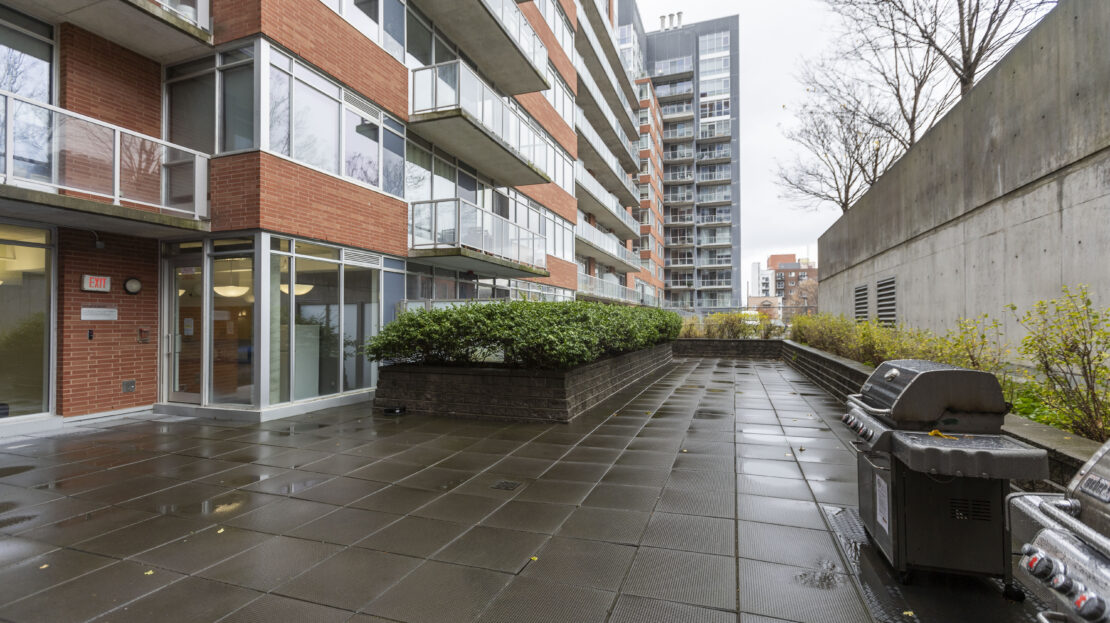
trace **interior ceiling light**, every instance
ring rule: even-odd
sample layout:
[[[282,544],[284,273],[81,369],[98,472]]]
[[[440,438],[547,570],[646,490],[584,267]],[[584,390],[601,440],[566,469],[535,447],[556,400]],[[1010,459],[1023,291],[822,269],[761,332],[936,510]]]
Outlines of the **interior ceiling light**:
[[[214,286],[213,291],[220,296],[228,298],[236,298],[244,295],[250,290],[250,286],[225,285],[223,286]]]
[[[301,296],[310,292],[315,286],[311,284],[295,284],[293,289],[295,296]],[[279,288],[282,293],[288,294],[290,290],[288,284],[280,284]]]

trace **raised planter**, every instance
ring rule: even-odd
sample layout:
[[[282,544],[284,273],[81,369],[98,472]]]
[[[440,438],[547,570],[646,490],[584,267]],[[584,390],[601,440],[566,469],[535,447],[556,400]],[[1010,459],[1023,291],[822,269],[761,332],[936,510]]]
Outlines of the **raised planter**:
[[[683,338],[674,341],[674,355],[681,357],[730,357],[760,359],[781,359],[783,340],[743,339]]]
[[[487,367],[458,367],[415,365],[394,365],[381,367],[373,409],[375,414],[382,415],[386,409],[404,407],[404,414],[521,421],[566,422],[576,417],[632,383],[672,361],[672,346],[668,344],[621,355],[569,370],[528,370]]]

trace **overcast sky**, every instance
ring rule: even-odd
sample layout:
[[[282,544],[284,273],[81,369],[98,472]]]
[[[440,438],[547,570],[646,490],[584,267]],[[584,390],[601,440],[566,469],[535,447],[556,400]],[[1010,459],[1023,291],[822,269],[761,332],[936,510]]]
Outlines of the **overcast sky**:
[[[839,216],[839,208],[827,207],[816,211],[802,207],[796,202],[780,198],[781,191],[775,183],[777,162],[789,162],[795,152],[793,145],[783,137],[783,128],[792,125],[792,111],[804,98],[804,89],[799,86],[796,77],[801,59],[818,57],[832,45],[839,23],[820,0],[653,0],[638,0],[641,15],[648,32],[659,28],[658,16],[682,8],[684,24],[734,14],[739,14],[740,94],[740,163],[742,250],[741,279],[746,295],[752,262],[765,263],[768,255],[775,253],[791,253],[817,260],[817,239]]]

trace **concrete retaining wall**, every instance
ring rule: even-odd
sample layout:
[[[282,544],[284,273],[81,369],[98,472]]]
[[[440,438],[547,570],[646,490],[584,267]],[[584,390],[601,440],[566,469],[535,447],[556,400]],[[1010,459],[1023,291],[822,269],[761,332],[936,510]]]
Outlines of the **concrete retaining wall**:
[[[1054,10],[845,214],[819,238],[821,311],[852,316],[854,287],[867,285],[870,315],[875,316],[875,282],[890,277],[896,278],[897,318],[911,326],[936,330],[949,329],[957,319],[987,313],[1002,320],[1006,337],[1014,344],[1025,334],[1003,307],[1011,303],[1023,308],[1058,295],[1063,284],[1088,284],[1096,306],[1110,306],[1110,271],[1091,269],[1102,265],[1110,240],[1110,116],[1105,113],[1110,96],[1110,3],[1091,0],[1061,0]]]
[[[518,421],[569,421],[627,386],[670,362],[672,358],[672,349],[670,343],[610,358],[567,371],[521,370],[498,368],[398,365],[381,367],[373,410],[379,416],[385,408],[403,406],[406,414],[482,419],[500,419]]]

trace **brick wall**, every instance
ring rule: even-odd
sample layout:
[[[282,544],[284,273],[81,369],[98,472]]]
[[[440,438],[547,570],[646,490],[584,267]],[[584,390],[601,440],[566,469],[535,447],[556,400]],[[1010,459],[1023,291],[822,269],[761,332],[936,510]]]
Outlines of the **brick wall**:
[[[58,310],[57,413],[66,417],[149,405],[157,401],[158,379],[158,241],[111,234],[98,234],[106,248],[95,249],[93,234],[82,230],[58,229]],[[112,278],[112,293],[82,292],[80,288],[82,274],[106,275]],[[118,309],[118,321],[84,321],[80,319],[82,307],[109,307]],[[123,283],[129,276],[142,280],[143,290],[135,296],[123,293]],[[121,383],[126,380],[136,380],[135,393],[122,393]],[[149,328],[149,343],[138,343],[138,327]],[[94,331],[92,341],[88,337],[88,330]]]
[[[214,0],[212,10],[216,29],[214,34],[216,45],[262,32],[303,59],[375,102],[403,120],[407,120],[408,104],[408,70],[381,47],[371,41],[353,26],[318,0]]]
[[[531,421],[569,421],[642,378],[672,361],[670,343],[606,359],[567,371],[513,370],[502,368],[419,366],[411,365],[384,366],[381,370],[374,402],[374,412],[380,415],[388,407],[404,406],[406,415],[430,415],[462,418]]]
[[[212,159],[211,170],[212,230],[217,231],[259,228],[402,256],[406,255],[408,208],[405,202],[266,153],[253,152]]]
[[[533,27],[539,37],[547,49],[549,60],[570,87],[573,93],[577,96],[577,75],[573,63],[556,40],[551,28],[547,23],[538,7],[532,2],[523,2],[518,5],[522,13]]]
[[[675,341],[673,351],[675,356],[682,357],[715,357],[761,359],[780,359],[783,351],[783,340],[682,338]]]
[[[549,255],[547,259],[547,269],[551,277],[527,279],[527,280],[549,285],[577,290],[577,275],[578,269],[576,263],[567,261],[553,257]]]
[[[69,23],[62,23],[58,31],[58,93],[61,107],[116,125],[155,137],[161,137],[161,67],[158,63]]]

